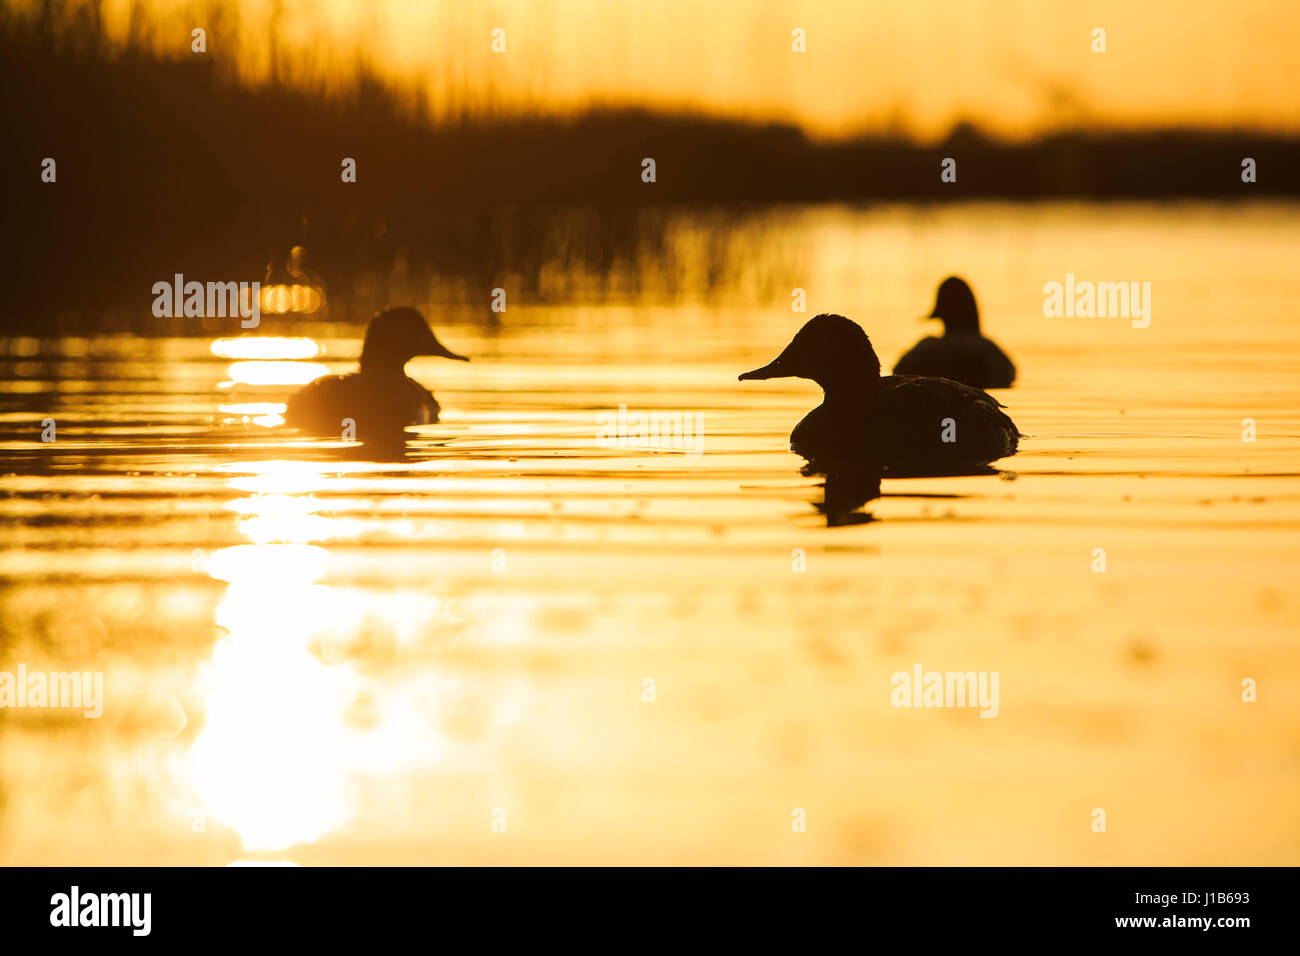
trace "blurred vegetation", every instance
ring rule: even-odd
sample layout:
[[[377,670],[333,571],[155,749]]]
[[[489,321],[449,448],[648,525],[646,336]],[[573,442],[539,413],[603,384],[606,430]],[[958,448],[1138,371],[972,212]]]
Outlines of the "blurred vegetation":
[[[388,276],[395,268],[462,279],[480,291],[510,276],[521,291],[535,290],[547,264],[579,265],[595,274],[658,254],[672,209],[712,207],[720,228],[733,228],[749,210],[777,203],[1081,198],[1086,200],[1295,197],[1300,181],[1300,143],[1286,137],[1183,130],[1063,133],[1025,143],[999,143],[964,123],[939,144],[920,144],[893,134],[872,134],[834,143],[813,142],[796,127],[628,109],[594,111],[576,118],[469,116],[434,124],[416,92],[386,83],[361,62],[346,95],[275,83],[244,88],[208,53],[169,58],[105,40],[97,2],[67,3],[48,0],[23,13],[0,5],[0,86],[7,132],[0,162],[7,224],[0,287],[5,304],[2,328],[37,317],[95,315],[111,304],[147,312],[152,283],[178,272],[195,279],[260,279],[268,261],[303,243],[340,304],[357,276]],[[238,14],[218,3],[207,16],[210,50]],[[1243,156],[1257,159],[1260,182],[1247,186],[1239,179]],[[958,158],[958,184],[940,183],[940,159]],[[658,180],[651,186],[640,178],[643,157],[655,158]],[[358,182],[340,181],[342,158],[357,159]],[[40,182],[43,158],[57,161],[57,185]],[[130,35],[145,36],[151,26],[136,7]],[[385,288],[371,284],[363,298],[383,298]],[[357,302],[361,315],[384,303]]]

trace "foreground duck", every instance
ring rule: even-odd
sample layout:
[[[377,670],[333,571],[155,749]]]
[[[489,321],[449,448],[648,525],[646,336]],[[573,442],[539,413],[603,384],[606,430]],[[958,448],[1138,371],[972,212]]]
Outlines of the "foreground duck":
[[[900,359],[894,369],[894,375],[921,375],[942,377],[980,388],[1011,387],[1016,375],[1015,366],[1002,350],[991,340],[983,336],[980,329],[978,310],[973,292],[964,280],[955,276],[945,279],[939,286],[934,307],[928,318],[939,318],[945,323],[945,334],[941,337],[925,337]]]
[[[788,377],[810,378],[823,388],[825,400],[796,426],[791,435],[791,449],[809,460],[812,471],[827,474],[849,467],[858,470],[882,467],[896,474],[953,473],[986,469],[989,462],[1016,453],[1019,432],[997,401],[983,391],[945,378],[895,375],[881,378],[879,360],[863,328],[844,316],[822,313],[807,322],[782,353],[767,366],[739,375],[740,381]]]
[[[405,374],[404,367],[411,358],[423,355],[438,356],[460,361],[470,360],[445,348],[436,338],[423,316],[413,308],[402,307],[383,310],[373,317],[365,334],[358,372],[324,377],[313,381],[290,398],[285,415],[286,424],[312,434],[338,436],[344,429],[344,419],[353,420],[357,437],[389,436],[400,433],[405,426],[436,423],[441,409],[431,392]]]

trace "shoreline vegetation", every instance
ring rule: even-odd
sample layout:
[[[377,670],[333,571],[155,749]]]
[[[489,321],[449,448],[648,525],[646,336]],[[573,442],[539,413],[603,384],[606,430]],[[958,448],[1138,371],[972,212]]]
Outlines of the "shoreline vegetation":
[[[107,42],[92,2],[79,7],[45,2],[26,14],[0,4],[0,83],[10,135],[0,158],[9,224],[0,288],[7,305],[0,329],[92,326],[109,306],[147,313],[152,284],[177,272],[238,281],[257,280],[296,243],[306,246],[318,271],[348,318],[384,290],[371,280],[364,294],[348,296],[362,276],[389,276],[395,269],[462,278],[469,289],[491,289],[509,275],[514,289],[538,294],[545,268],[558,263],[597,275],[661,255],[673,210],[711,211],[720,230],[742,225],[747,211],[775,206],[830,202],[1237,200],[1300,198],[1300,138],[1279,134],[1182,129],[1065,131],[1018,143],[993,139],[968,122],[957,125],[941,142],[923,143],[880,130],[833,142],[813,140],[796,126],[625,108],[596,109],[575,117],[463,115],[453,122],[432,122],[417,95],[384,81],[362,63],[347,97],[273,83],[241,88],[209,53],[166,57]],[[957,183],[941,181],[942,160],[957,158]],[[1256,160],[1258,182],[1242,182],[1242,161]],[[341,162],[356,162],[356,182],[343,182]],[[641,178],[645,157],[655,159],[655,182]],[[45,159],[54,158],[54,183],[42,181]]]

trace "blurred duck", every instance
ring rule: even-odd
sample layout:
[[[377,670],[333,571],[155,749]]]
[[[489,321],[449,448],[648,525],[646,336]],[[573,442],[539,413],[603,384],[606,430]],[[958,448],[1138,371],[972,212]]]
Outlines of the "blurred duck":
[[[273,258],[268,263],[262,282],[262,288],[267,289],[272,287],[292,284],[293,280],[286,267]]]
[[[405,374],[404,368],[409,359],[427,354],[467,362],[467,357],[454,353],[440,343],[421,314],[411,307],[398,307],[377,312],[366,330],[358,372],[328,376],[312,382],[290,397],[285,414],[286,424],[306,433],[337,436],[344,431],[344,418],[353,420],[357,437],[370,438],[399,434],[406,425],[431,424],[438,421],[440,408],[432,393]]]
[[[283,267],[275,260],[269,261],[261,289],[261,308],[264,313],[310,315],[314,318],[323,318],[326,311],[326,289],[324,281],[318,273],[309,267],[307,250],[302,246],[293,246]]]
[[[898,361],[894,369],[894,375],[915,375],[938,376],[979,388],[996,388],[1011,387],[1017,373],[1012,362],[995,343],[981,334],[976,300],[968,284],[956,276],[945,279],[939,286],[934,307],[928,318],[942,319],[946,330],[942,337],[925,337]]]
[[[321,276],[309,266],[307,250],[302,246],[295,246],[291,248],[286,266],[286,270],[290,278],[292,284],[301,284],[324,290],[325,284]]]
[[[740,375],[740,381],[790,377],[810,378],[824,389],[824,401],[797,425],[791,435],[791,450],[809,460],[805,473],[833,474],[847,469],[860,472],[878,468],[905,474],[987,472],[988,462],[1016,453],[1020,433],[997,401],[983,391],[945,378],[914,376],[880,376],[880,362],[863,328],[844,316],[823,313],[808,321],[782,353],[768,365]]]

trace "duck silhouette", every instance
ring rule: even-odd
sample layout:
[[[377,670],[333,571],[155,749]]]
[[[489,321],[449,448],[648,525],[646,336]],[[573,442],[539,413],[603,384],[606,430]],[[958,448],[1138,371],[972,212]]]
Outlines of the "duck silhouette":
[[[989,473],[988,462],[1016,453],[1020,434],[1000,403],[983,391],[946,378],[921,376],[880,376],[880,362],[863,328],[842,315],[820,314],[808,321],[776,359],[765,366],[739,375],[740,381],[790,377],[809,378],[822,387],[825,400],[796,426],[791,435],[791,450],[808,460],[804,474],[871,476],[878,468],[894,476],[907,475]]]
[[[1016,375],[1015,366],[1002,350],[991,340],[983,336],[980,330],[978,310],[973,292],[963,279],[953,276],[944,280],[938,288],[934,308],[928,318],[939,318],[945,323],[945,334],[941,337],[925,337],[900,359],[894,368],[894,375],[922,375],[946,378],[977,388],[994,388],[1011,387]]]
[[[293,246],[290,251],[286,266],[286,271],[292,283],[310,286],[323,291],[326,287],[323,278],[314,270],[310,267],[307,250],[302,246]]]
[[[267,269],[262,282],[261,295],[262,310],[272,314],[295,313],[323,318],[326,311],[326,287],[323,278],[308,265],[308,254],[306,249],[301,245],[292,247],[287,258],[283,264],[274,259],[268,261]]]
[[[357,437],[368,439],[397,435],[408,425],[437,423],[441,409],[431,392],[405,374],[404,365],[415,356],[429,355],[469,362],[468,358],[446,349],[436,338],[423,316],[412,307],[397,307],[378,312],[370,322],[364,338],[359,372],[323,377],[305,386],[289,399],[285,415],[286,424],[306,433],[337,436],[343,431],[345,418],[353,420]]]

